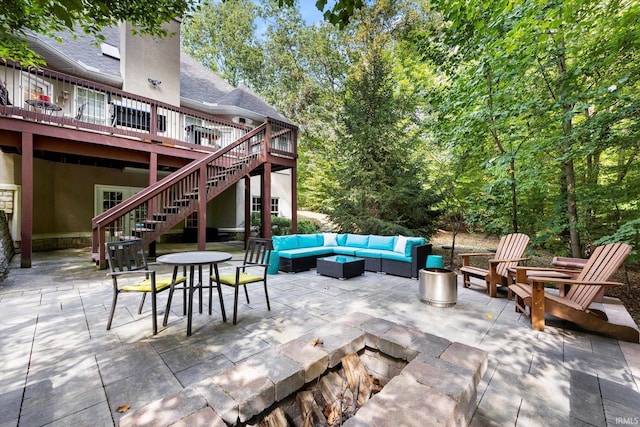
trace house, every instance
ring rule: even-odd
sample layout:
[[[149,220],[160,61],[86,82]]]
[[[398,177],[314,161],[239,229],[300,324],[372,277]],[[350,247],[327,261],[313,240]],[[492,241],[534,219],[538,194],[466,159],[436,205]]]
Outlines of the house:
[[[28,36],[29,44],[48,62],[45,69],[26,68],[14,63],[0,63],[0,208],[8,214],[13,238],[20,246],[22,267],[30,267],[32,251],[92,245],[95,260],[104,266],[104,242],[116,239],[141,238],[154,250],[154,242],[180,239],[188,229],[197,237],[199,249],[204,249],[208,227],[243,232],[246,240],[250,233],[250,213],[261,211],[261,235],[271,236],[270,213],[290,218],[296,228],[296,193],[297,127],[246,87],[233,87],[180,50],[179,20],[167,24],[168,31],[179,34],[162,39],[133,34],[130,24],[104,29],[104,41],[98,45],[86,37],[72,38],[70,34],[56,34],[62,41],[36,34]]]

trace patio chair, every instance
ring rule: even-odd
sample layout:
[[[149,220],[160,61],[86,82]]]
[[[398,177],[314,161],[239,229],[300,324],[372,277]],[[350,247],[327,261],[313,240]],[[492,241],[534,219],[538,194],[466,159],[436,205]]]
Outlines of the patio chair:
[[[491,297],[496,297],[498,285],[506,286],[510,285],[509,280],[509,269],[517,266],[520,262],[529,259],[523,256],[530,239],[528,235],[520,233],[507,234],[501,238],[495,253],[471,253],[461,254],[463,261],[463,266],[459,269],[463,276],[463,286],[467,289],[470,285],[486,288]],[[489,261],[488,269],[483,268],[470,265],[470,258],[479,256],[492,257]],[[479,282],[471,279],[479,279]]]
[[[233,287],[235,289],[234,298],[234,303],[233,324],[237,324],[238,296],[240,286],[243,286],[247,304],[250,303],[246,285],[252,283],[256,283],[263,282],[268,311],[270,307],[267,286],[267,273],[272,247],[272,243],[271,239],[251,238],[248,241],[243,263],[235,268],[235,272],[216,275],[211,275],[210,281],[216,281],[220,284]],[[210,286],[214,286],[211,282]]]
[[[621,340],[638,343],[640,339],[638,330],[634,327],[610,323],[607,316],[603,311],[589,307],[603,287],[610,286],[622,286],[622,283],[608,281],[623,263],[632,249],[630,245],[623,243],[617,243],[597,247],[576,279],[569,279],[535,276],[536,268],[517,267],[516,283],[510,286],[516,297],[516,311],[520,311],[531,318],[531,323],[534,330],[544,330],[545,313],[570,321],[586,329],[609,335]],[[560,285],[571,285],[565,296],[555,295],[544,291],[544,283]],[[549,269],[542,269],[543,273]]]
[[[9,93],[6,87],[4,82],[0,79],[0,105],[10,106],[12,105],[9,99]]]
[[[156,272],[148,268],[142,240],[137,239],[125,241],[106,242],[106,251],[110,272],[106,275],[111,276],[113,285],[113,297],[110,314],[106,330],[110,330],[117,302],[118,296],[121,292],[141,292],[142,296],[138,311],[141,314],[147,292],[151,293],[153,334],[157,335],[157,309],[156,294],[170,287],[173,279],[178,283],[186,282],[186,277],[156,277]],[[144,279],[131,283],[127,281],[119,284],[122,279],[130,277]]]

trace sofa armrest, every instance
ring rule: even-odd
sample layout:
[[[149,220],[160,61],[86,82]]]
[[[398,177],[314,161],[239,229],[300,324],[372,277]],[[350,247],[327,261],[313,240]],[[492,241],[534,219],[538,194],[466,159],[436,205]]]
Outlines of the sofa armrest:
[[[417,278],[419,277],[419,270],[426,266],[426,260],[428,255],[432,254],[432,243],[425,243],[425,244],[413,246],[412,251],[412,277]]]

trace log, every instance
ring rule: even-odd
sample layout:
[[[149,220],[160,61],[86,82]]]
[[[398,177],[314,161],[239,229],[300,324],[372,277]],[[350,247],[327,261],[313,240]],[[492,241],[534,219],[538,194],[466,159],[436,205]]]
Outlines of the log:
[[[369,376],[364,365],[356,353],[351,353],[346,355],[341,359],[343,368],[348,381],[349,388],[353,393],[357,400],[358,405],[361,406],[368,401],[371,396],[372,386]]]
[[[288,427],[289,425],[284,412],[280,407],[278,407],[266,416],[263,419],[258,425],[261,427]]]
[[[323,398],[326,403],[331,404],[336,400],[342,398],[343,393],[346,387],[343,378],[336,372],[331,372],[322,377],[318,384],[319,390]]]
[[[296,400],[300,408],[303,422],[302,427],[323,427],[327,426],[327,422],[320,408],[317,404],[311,391],[301,391],[296,396]]]

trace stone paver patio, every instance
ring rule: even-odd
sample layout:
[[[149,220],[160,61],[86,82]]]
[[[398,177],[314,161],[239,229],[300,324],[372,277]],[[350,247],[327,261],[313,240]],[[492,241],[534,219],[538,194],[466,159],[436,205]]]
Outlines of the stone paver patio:
[[[170,410],[163,402],[175,395],[187,396],[176,418],[178,425],[206,424],[212,419],[197,403],[208,397],[198,393],[199,388],[215,375],[253,357],[271,352],[278,346],[322,328],[343,316],[360,313],[488,351],[488,367],[478,387],[478,408],[471,421],[471,426],[640,425],[640,344],[632,344],[578,330],[570,324],[550,318],[544,333],[532,331],[526,318],[514,312],[513,302],[503,298],[490,299],[482,290],[458,288],[458,304],[449,308],[436,308],[418,301],[418,280],[373,273],[343,281],[317,275],[315,271],[269,276],[271,311],[267,311],[261,285],[249,289],[251,305],[240,303],[238,324],[223,323],[214,297],[214,315],[194,314],[193,336],[186,337],[186,318],[182,316],[181,297],[174,302],[168,324],[152,337],[149,302],[141,316],[136,315],[139,295],[122,295],[111,331],[105,330],[111,299],[111,282],[90,261],[89,250],[67,250],[34,254],[32,269],[20,269],[19,255],[13,259],[9,277],[0,287],[0,426],[23,426],[118,425],[122,419],[157,406],[157,411]],[[607,300],[602,307],[617,322],[633,321],[617,300]],[[229,313],[233,302],[232,289],[225,288],[225,304]],[[167,293],[159,295],[159,310],[162,315]],[[159,274],[170,274],[166,266],[156,265]],[[159,245],[158,254],[177,248]],[[131,408],[123,414],[116,409],[125,403]],[[242,253],[236,250],[233,260],[239,260]]]

